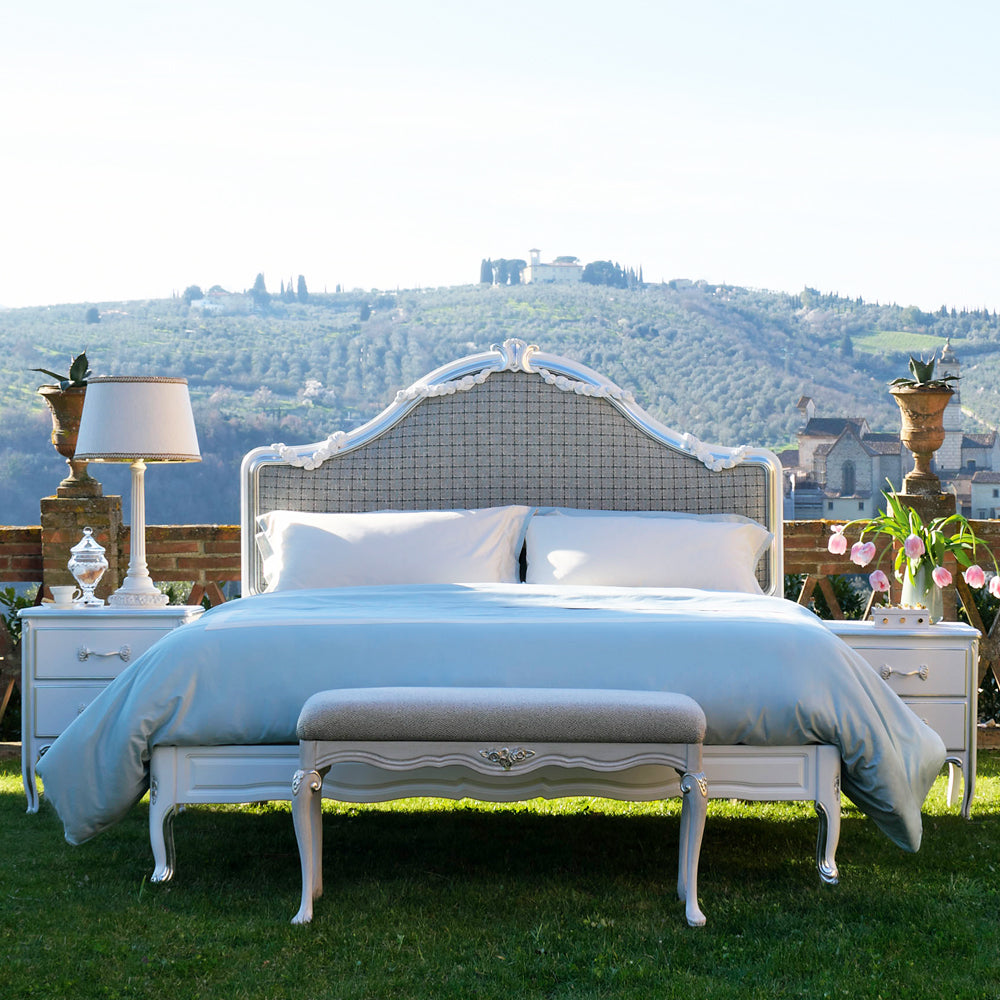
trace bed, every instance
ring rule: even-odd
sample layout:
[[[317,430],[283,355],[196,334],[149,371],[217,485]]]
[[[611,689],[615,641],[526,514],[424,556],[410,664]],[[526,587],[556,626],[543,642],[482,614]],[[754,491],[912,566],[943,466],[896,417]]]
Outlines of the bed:
[[[82,842],[117,822],[148,789],[155,882],[174,874],[173,818],[181,805],[289,799],[299,753],[294,734],[299,708],[312,693],[335,687],[439,685],[673,690],[696,698],[709,719],[703,760],[711,797],[814,801],[818,815],[817,866],[823,881],[836,882],[841,789],[900,847],[916,851],[921,841],[920,805],[945,759],[944,746],[862,659],[806,610],[782,599],[781,473],[775,455],[763,449],[710,446],[658,424],[614,383],[579,363],[512,341],[441,367],[400,393],[381,414],[360,428],[308,446],[275,445],[248,453],[241,468],[243,595],[169,634],[121,674],[55,742],[37,767],[71,844]],[[367,763],[337,765],[325,778],[325,795],[363,803],[423,795],[517,801],[537,796],[595,795],[646,801],[680,794],[675,773],[637,759],[612,773],[570,767],[491,777],[451,763],[400,773]]]

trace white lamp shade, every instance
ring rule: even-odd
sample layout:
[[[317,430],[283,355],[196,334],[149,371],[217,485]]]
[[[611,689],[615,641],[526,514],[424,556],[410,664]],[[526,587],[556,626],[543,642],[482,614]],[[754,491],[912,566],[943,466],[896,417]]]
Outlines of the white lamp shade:
[[[199,461],[201,457],[186,378],[110,376],[89,379],[74,458],[90,462],[184,462]]]

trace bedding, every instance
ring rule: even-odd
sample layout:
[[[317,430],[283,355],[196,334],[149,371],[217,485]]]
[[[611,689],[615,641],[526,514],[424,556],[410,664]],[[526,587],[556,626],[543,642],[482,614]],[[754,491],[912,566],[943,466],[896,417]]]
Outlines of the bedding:
[[[682,589],[513,584],[456,584],[312,589],[267,593],[224,604],[165,637],[110,684],[55,742],[36,768],[73,844],[83,842],[116,822],[142,795],[148,783],[148,760],[155,745],[295,744],[295,723],[303,703],[316,691],[337,687],[434,685],[598,688],[673,691],[689,695],[702,705],[709,723],[705,744],[795,745],[814,743],[834,744],[842,755],[843,791],[899,846],[916,851],[921,839],[920,805],[946,757],[940,738],[916,717],[866,663],[807,610],[775,596]]]
[[[532,507],[511,505],[480,510],[380,511],[349,513],[308,513],[284,510],[270,511],[257,519],[262,530],[256,535],[268,591],[330,587],[420,583],[519,582],[519,556]]]
[[[659,518],[621,513],[578,511],[568,517],[558,513],[531,517],[526,533],[527,583],[547,584],[678,587],[761,594],[755,571],[760,556],[771,539],[771,533],[748,518],[739,522],[677,517]]]

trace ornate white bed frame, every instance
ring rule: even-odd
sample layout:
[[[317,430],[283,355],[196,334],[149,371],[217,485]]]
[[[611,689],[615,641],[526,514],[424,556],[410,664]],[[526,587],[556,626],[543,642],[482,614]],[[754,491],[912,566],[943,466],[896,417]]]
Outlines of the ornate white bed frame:
[[[589,368],[513,339],[499,347],[446,364],[401,392],[381,414],[354,431],[334,433],[323,442],[294,448],[279,444],[249,452],[241,467],[242,585],[245,596],[264,591],[262,564],[255,543],[257,516],[271,510],[338,511],[477,508],[515,504],[635,511],[652,510],[739,514],[754,518],[774,536],[756,571],[765,593],[782,593],[781,470],[776,456],[763,449],[707,446],[688,434],[677,434],[646,414],[628,393]],[[496,778],[453,765],[435,765],[402,774],[367,764],[343,764],[327,776],[323,791],[343,801],[372,802],[419,795],[513,802],[539,796],[597,795],[627,800],[655,800],[681,794],[674,771],[639,762],[614,773],[564,767]],[[159,746],[152,752],[149,823],[155,866],[152,881],[169,880],[175,868],[172,821],[179,805],[291,799],[292,776],[298,766],[298,745]],[[705,745],[703,762],[711,797],[770,801],[813,800],[819,817],[817,864],[823,882],[838,882],[835,857],[840,825],[840,758],[833,746],[754,747]]]

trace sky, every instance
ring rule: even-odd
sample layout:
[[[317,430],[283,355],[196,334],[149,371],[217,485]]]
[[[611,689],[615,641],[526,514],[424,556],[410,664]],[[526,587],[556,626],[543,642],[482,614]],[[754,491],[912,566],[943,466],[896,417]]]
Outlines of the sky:
[[[310,290],[419,288],[475,283],[482,258],[571,255],[641,268],[647,282],[683,278],[792,292],[805,288],[923,308],[1000,308],[996,266],[1000,231],[1000,5],[993,1],[709,0],[474,2],[467,0],[240,0],[95,0],[5,4],[0,43],[0,307],[167,298],[193,284],[241,292],[262,272],[270,292],[303,274]]]

